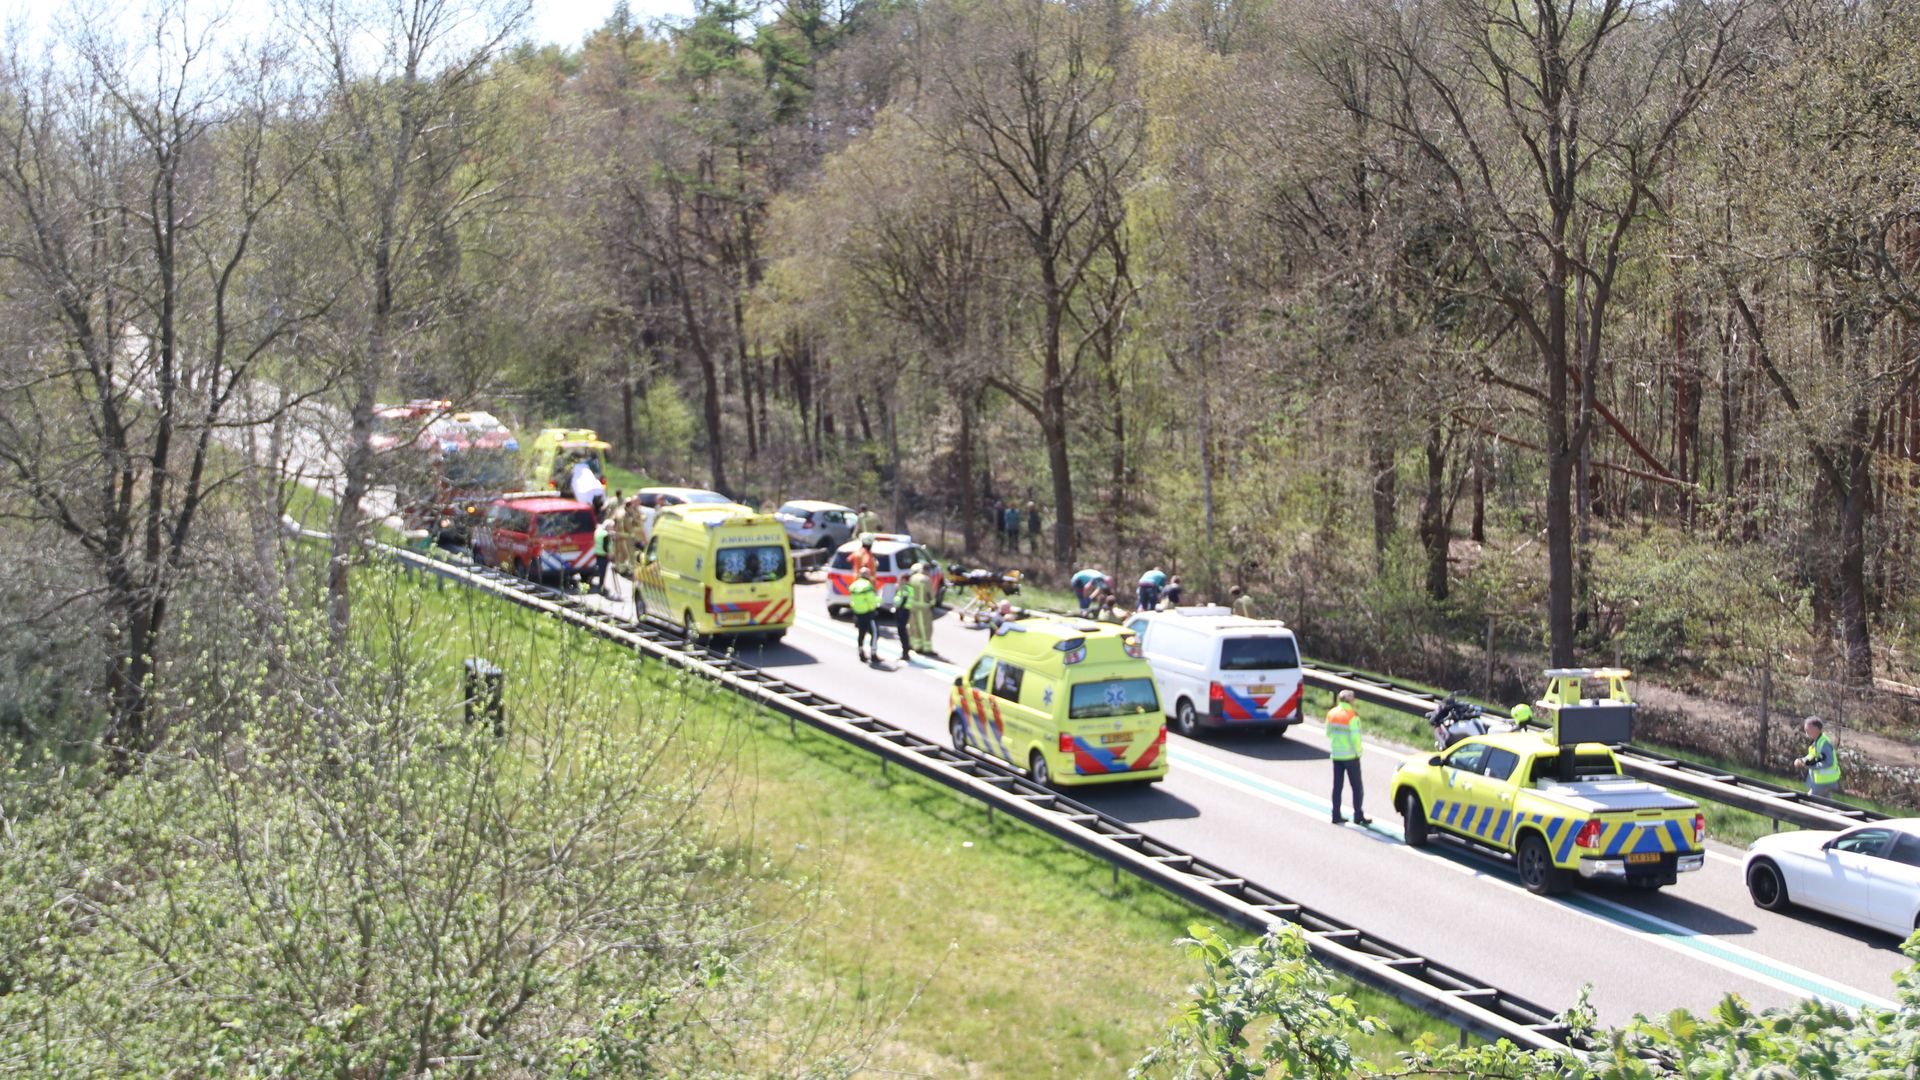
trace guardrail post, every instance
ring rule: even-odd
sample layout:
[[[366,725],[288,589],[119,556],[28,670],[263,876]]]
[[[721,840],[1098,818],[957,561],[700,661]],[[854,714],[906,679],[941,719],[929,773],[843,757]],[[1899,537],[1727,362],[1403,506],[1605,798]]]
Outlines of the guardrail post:
[[[499,667],[484,659],[475,657],[463,661],[463,704],[466,723],[490,720],[496,738],[504,738],[504,713],[502,695],[503,673]]]

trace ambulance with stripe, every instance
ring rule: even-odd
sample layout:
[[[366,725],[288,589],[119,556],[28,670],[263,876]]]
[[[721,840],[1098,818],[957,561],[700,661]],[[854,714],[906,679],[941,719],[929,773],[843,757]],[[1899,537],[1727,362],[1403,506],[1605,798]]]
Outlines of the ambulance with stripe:
[[[1157,782],[1167,774],[1165,719],[1153,674],[1131,629],[1069,618],[1043,617],[1007,621],[997,630],[982,655],[954,683],[950,698],[950,733],[955,747],[963,752],[969,747],[1023,768],[1039,783],[1066,786],[1121,782]]]
[[[637,611],[680,626],[689,637],[765,635],[778,640],[794,622],[793,571],[786,532],[777,518],[736,504],[689,503],[662,508],[656,516],[646,545],[633,570]]]
[[[1519,730],[1468,737],[1438,755],[1409,757],[1393,775],[1392,802],[1402,815],[1404,836],[1410,846],[1425,846],[1436,831],[1512,857],[1522,883],[1536,895],[1562,892],[1575,880],[1611,881],[1651,890],[1675,883],[1677,874],[1703,868],[1705,820],[1697,803],[1654,785],[1624,776],[1610,745],[1630,742],[1633,705],[1626,695],[1624,669],[1558,669],[1548,672],[1552,689],[1534,708],[1550,719],[1546,730]],[[1607,680],[1611,693],[1603,699],[1583,698],[1581,684],[1592,677]]]

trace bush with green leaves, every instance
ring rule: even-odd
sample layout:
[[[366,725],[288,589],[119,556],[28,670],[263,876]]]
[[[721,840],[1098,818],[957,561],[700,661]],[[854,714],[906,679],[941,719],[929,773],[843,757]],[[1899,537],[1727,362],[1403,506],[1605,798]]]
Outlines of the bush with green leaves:
[[[1896,975],[1895,1009],[1864,1007],[1857,1011],[1811,1000],[1789,1009],[1756,1010],[1733,994],[1703,1017],[1681,1009],[1660,1017],[1640,1017],[1619,1030],[1599,1030],[1584,998],[1560,1019],[1591,1049],[1581,1054],[1523,1050],[1505,1041],[1456,1047],[1425,1037],[1402,1053],[1397,1067],[1380,1067],[1355,1055],[1351,1039],[1375,1031],[1381,1022],[1364,1014],[1352,998],[1331,991],[1333,976],[1311,954],[1307,939],[1293,927],[1271,932],[1252,945],[1237,946],[1210,927],[1195,925],[1183,942],[1203,971],[1160,1044],[1150,1049],[1129,1075],[1197,1080],[1253,1080],[1268,1077],[1324,1078],[1442,1076],[1513,1080],[1542,1076],[1615,1080],[1646,1080],[1675,1074],[1693,1080],[1752,1078],[1856,1080],[1912,1076],[1920,1055],[1920,932],[1908,940],[1903,951],[1917,963]]]
[[[249,649],[198,641],[197,676],[168,703],[175,712],[197,708],[203,722],[120,778],[81,769],[19,768],[0,777],[0,1071],[39,1076],[289,1076],[742,1074],[783,1058],[782,1076],[815,1068],[763,1039],[769,970],[760,960],[779,934],[751,917],[746,890],[779,883],[730,864],[694,811],[715,768],[681,724],[691,711],[715,716],[715,690],[680,679],[639,683],[613,650],[581,648],[577,666],[563,671],[518,668],[506,738],[464,721],[440,642],[474,629],[416,612],[390,621],[383,643],[330,654],[318,612],[298,610]],[[514,627],[491,629],[504,651]]]

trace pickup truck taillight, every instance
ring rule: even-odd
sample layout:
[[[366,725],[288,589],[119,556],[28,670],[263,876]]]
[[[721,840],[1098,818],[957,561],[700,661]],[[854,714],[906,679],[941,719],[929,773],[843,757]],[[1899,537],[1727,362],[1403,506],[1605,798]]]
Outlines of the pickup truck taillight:
[[[1696,845],[1703,843],[1706,833],[1706,825],[1703,813],[1696,813],[1693,822],[1693,838]]]
[[[1590,848],[1598,846],[1602,832],[1602,823],[1596,820],[1588,820],[1579,830],[1574,838],[1574,844],[1579,847]]]

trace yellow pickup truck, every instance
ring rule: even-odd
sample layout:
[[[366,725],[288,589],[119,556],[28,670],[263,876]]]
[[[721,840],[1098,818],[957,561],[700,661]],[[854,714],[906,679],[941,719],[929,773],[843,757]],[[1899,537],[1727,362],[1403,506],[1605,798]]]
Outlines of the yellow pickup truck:
[[[1390,790],[1409,846],[1424,846],[1436,830],[1513,857],[1522,884],[1537,895],[1564,891],[1574,879],[1616,881],[1651,890],[1675,883],[1677,874],[1703,867],[1705,822],[1698,804],[1659,787],[1624,776],[1608,742],[1626,742],[1632,711],[1624,690],[1625,671],[1563,669],[1549,672],[1554,688],[1538,705],[1552,720],[1547,730],[1520,730],[1472,736],[1450,746],[1441,754],[1408,758],[1396,772]],[[1614,694],[1600,701],[1580,697],[1579,681],[1597,675],[1613,684]]]

